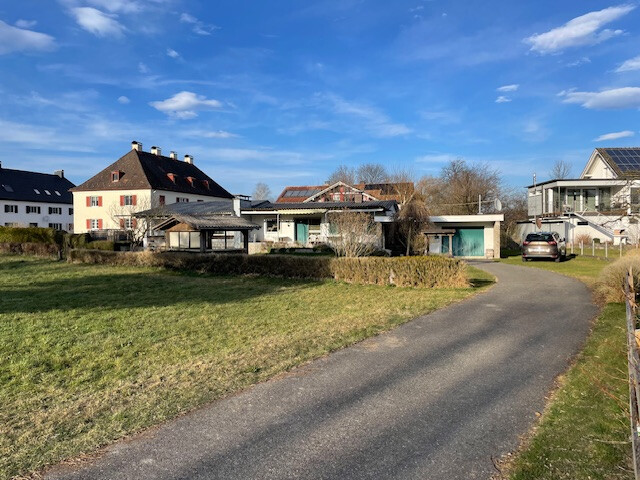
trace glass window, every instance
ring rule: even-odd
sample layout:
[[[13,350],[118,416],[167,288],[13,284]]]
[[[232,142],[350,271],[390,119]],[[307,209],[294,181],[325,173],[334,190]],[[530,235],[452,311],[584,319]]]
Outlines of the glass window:
[[[592,211],[596,211],[596,197],[597,189],[584,189],[583,192],[584,199],[583,200],[583,210]]]
[[[277,219],[268,219],[266,220],[265,221],[265,228],[266,232],[277,232],[278,230]]]
[[[190,248],[199,249],[200,247],[200,233],[198,232],[189,232],[190,242]]]

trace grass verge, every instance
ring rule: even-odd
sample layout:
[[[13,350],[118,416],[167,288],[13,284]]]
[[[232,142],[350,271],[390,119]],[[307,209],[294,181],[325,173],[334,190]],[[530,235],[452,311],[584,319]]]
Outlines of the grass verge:
[[[332,281],[300,281],[253,277],[216,277],[204,275],[174,273],[147,268],[69,264],[22,257],[0,256],[0,455],[0,479],[30,472],[97,447],[294,367],[302,363],[378,333],[420,315],[472,295],[493,281],[485,272],[469,267],[472,287],[452,289],[422,289],[342,284]]]
[[[629,441],[627,361],[626,356],[626,331],[624,304],[609,303],[604,308],[594,324],[586,344],[567,373],[559,379],[559,389],[555,392],[531,438],[526,441],[522,449],[507,469],[512,480],[554,479],[591,479],[595,480],[632,479],[631,448]],[[599,258],[578,256],[561,263],[535,261],[523,263],[518,256],[501,260],[506,263],[546,269],[580,279],[589,285],[594,286],[600,272],[609,262]]]

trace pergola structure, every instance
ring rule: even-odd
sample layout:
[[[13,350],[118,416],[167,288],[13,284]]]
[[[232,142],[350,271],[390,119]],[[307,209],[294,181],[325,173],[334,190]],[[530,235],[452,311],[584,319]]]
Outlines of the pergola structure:
[[[453,257],[453,251],[452,249],[453,243],[452,239],[456,232],[456,230],[452,228],[448,229],[436,226],[433,226],[422,232],[429,240],[429,237],[441,237],[448,236],[448,256]]]

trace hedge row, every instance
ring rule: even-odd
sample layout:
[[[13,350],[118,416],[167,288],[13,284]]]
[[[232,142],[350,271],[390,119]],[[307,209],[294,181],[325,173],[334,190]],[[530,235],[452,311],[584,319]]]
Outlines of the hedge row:
[[[17,243],[24,244],[31,243],[54,244],[61,245],[63,240],[63,233],[54,229],[49,228],[29,227],[0,227],[0,243]]]
[[[423,287],[463,287],[468,285],[464,263],[460,261],[441,257],[388,257],[342,258],[318,256],[220,254],[197,254],[170,252],[159,253],[145,252],[114,252],[87,250],[70,250],[67,261],[77,263],[157,267],[175,270],[185,270],[224,275],[238,275],[249,274],[289,278],[321,279],[330,278],[350,283]]]
[[[0,253],[6,253],[22,255],[30,255],[46,257],[58,257],[60,250],[58,244],[44,243],[40,243],[26,242],[22,243],[14,242],[0,242]]]

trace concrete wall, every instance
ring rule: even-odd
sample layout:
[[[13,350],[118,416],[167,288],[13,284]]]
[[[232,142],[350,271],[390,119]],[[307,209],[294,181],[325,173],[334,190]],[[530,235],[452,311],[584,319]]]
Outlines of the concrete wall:
[[[50,224],[61,224],[63,230],[71,232],[74,230],[74,214],[69,212],[74,206],[64,203],[27,202],[21,201],[0,200],[0,226],[4,226],[7,224],[13,224],[13,226],[27,227],[31,224],[37,224],[38,227],[48,228]],[[18,207],[18,213],[5,213],[5,205],[12,205]],[[40,207],[40,214],[32,213],[26,214],[26,206]],[[49,214],[49,207],[62,208],[62,214]]]

